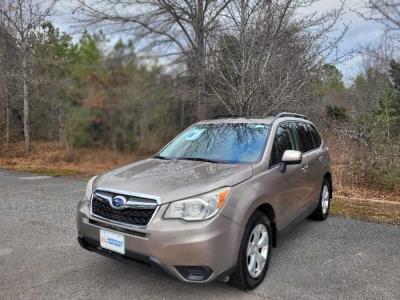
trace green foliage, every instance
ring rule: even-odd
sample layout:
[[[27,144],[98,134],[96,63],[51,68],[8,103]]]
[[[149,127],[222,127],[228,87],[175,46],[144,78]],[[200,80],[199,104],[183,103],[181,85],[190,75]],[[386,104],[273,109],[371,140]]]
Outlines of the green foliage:
[[[394,167],[390,168],[386,165],[378,165],[370,171],[370,176],[375,180],[373,180],[375,184],[377,184],[380,189],[387,190],[394,190],[398,188],[400,188],[400,168],[396,168]]]
[[[47,56],[48,59],[51,58],[55,60],[62,60],[68,58],[70,54],[72,47],[72,37],[65,33],[60,33],[59,29],[55,28],[51,22],[47,22],[42,25],[44,42],[39,45],[47,51],[47,53],[41,53],[44,54],[50,54],[50,57]]]
[[[325,116],[325,111],[321,111],[325,109],[329,119],[333,120],[342,121],[347,119],[347,107],[345,107],[345,100],[348,92],[345,87],[342,79],[342,75],[340,71],[334,66],[326,63],[322,69],[319,80],[315,81],[313,85],[313,92],[316,98],[317,102],[316,104],[320,107],[320,114]]]
[[[105,36],[102,34],[94,34],[92,35],[86,32],[84,32],[77,45],[72,46],[70,54],[72,60],[69,69],[71,77],[75,80],[86,80],[88,75],[94,70],[101,61],[103,56],[100,46],[101,43],[105,42]]]
[[[348,120],[349,116],[348,118],[347,110],[343,107],[338,106],[334,105],[328,105],[326,108],[328,118],[329,118],[332,120],[339,121],[343,122]]]
[[[56,140],[64,141],[71,147],[93,147],[100,146],[120,150],[140,149],[147,152],[167,140],[176,129],[172,79],[166,75],[161,67],[155,63],[145,65],[137,60],[132,41],[117,40],[113,48],[105,50],[106,36],[100,32],[95,34],[84,32],[78,42],[74,42],[68,34],[62,33],[48,21],[34,35],[35,40],[30,68],[32,78],[35,78],[30,87],[31,111],[31,126],[34,139]],[[12,114],[16,122],[22,122],[16,118],[22,115],[21,104],[19,110]]]
[[[398,91],[400,91],[400,63],[393,60],[390,62],[390,66],[389,73],[395,89]],[[400,114],[400,95],[398,94],[397,94],[394,100],[395,107],[398,113]]]
[[[390,68],[389,72],[390,76],[392,79],[394,86],[395,89],[400,90],[400,63],[394,60],[393,59],[390,63]]]
[[[399,91],[391,86],[388,86],[383,92],[378,101],[378,108],[376,112],[376,115],[379,121],[386,126],[390,127],[396,124],[400,121],[400,114],[397,110],[396,101],[400,95],[400,91]]]
[[[68,114],[68,118],[66,126],[67,128],[67,138],[71,146],[79,147],[91,145],[91,138],[90,129],[91,123],[93,119],[92,113],[88,110],[82,107],[71,107]]]
[[[349,155],[354,156],[342,160],[340,164],[346,167],[346,180],[373,188],[392,190],[400,187],[400,163],[398,150],[400,146],[400,116],[397,104],[400,98],[400,66],[392,62],[390,71],[391,79],[389,75],[380,69],[371,67],[359,74],[347,88],[343,83],[341,74],[334,66],[326,65],[319,81],[315,85],[315,92],[317,99],[325,104],[327,121],[329,121],[327,127],[337,133],[338,139],[346,139],[348,143],[353,143],[357,148],[357,152],[352,148],[347,150]]]
[[[83,146],[105,146],[117,150],[136,149],[156,147],[175,126],[171,116],[172,90],[169,81],[164,79],[163,70],[155,64],[145,68],[137,63],[132,43],[119,40],[111,52],[106,55],[100,49],[103,38],[85,33],[78,45],[72,46],[72,58],[68,67],[68,75],[71,84],[65,90],[70,100],[69,109],[66,117],[68,121],[66,125],[67,139],[71,145],[78,147]]]
[[[400,64],[393,60],[390,63],[390,67],[389,71],[390,81],[388,77],[385,81],[378,99],[378,103],[377,108],[374,112],[377,120],[377,126],[381,131],[380,138],[379,140],[381,144],[392,145],[397,143],[400,144],[400,73]]]
[[[381,71],[375,68],[369,68],[364,72],[357,75],[357,76],[349,88],[349,94],[348,101],[352,109],[355,114],[370,112],[375,111],[378,107],[378,100],[382,94],[389,84],[389,80],[387,75]]]
[[[325,64],[322,71],[321,80],[325,86],[331,88],[331,89],[344,90],[343,77],[343,76],[339,70],[333,65],[329,64]]]

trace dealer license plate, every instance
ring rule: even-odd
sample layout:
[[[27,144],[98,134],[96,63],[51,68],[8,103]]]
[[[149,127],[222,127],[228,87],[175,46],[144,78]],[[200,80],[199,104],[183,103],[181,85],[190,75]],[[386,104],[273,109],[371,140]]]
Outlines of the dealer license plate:
[[[105,249],[113,251],[121,254],[125,254],[125,239],[124,235],[109,231],[101,229],[100,232],[100,246]]]

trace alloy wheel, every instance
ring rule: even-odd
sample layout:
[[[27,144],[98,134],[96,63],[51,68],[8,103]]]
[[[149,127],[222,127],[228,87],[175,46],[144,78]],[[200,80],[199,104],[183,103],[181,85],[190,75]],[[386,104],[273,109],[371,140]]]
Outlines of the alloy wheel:
[[[252,278],[256,278],[260,276],[265,266],[268,254],[269,242],[269,238],[267,228],[262,224],[258,224],[253,230],[250,235],[247,248],[247,266],[249,274]]]
[[[329,206],[329,202],[330,198],[329,189],[327,185],[324,185],[322,193],[321,205],[322,209],[322,213],[325,215],[327,213]]]

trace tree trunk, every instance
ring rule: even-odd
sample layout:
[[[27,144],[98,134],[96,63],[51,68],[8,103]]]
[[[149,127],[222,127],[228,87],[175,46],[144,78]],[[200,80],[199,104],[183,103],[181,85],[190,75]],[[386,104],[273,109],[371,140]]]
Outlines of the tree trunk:
[[[387,142],[389,145],[391,141],[390,126],[390,119],[388,109],[388,105],[386,105],[385,110],[386,119],[387,131]]]
[[[196,85],[196,98],[197,114],[197,118],[200,120],[206,118],[205,96],[205,76],[203,68],[199,68],[197,80]]]
[[[196,22],[194,22],[195,40],[196,45],[195,52],[195,67],[194,72],[196,83],[196,98],[197,118],[201,120],[206,117],[205,96],[205,69],[206,65],[205,58],[205,43],[204,20],[204,9],[203,4],[204,0],[197,0]]]
[[[246,13],[247,15],[247,4],[245,0],[241,0],[240,9],[240,41],[241,51],[240,78],[240,88],[239,95],[238,112],[239,116],[243,116],[243,107],[245,103],[246,91],[245,75],[246,61],[246,44],[245,37],[247,18]],[[248,115],[247,113],[246,111],[246,115]]]
[[[65,136],[63,128],[63,119],[61,109],[58,109],[58,139],[60,144],[62,144],[64,140],[64,136]]]
[[[10,114],[8,98],[7,97],[7,93],[5,97],[6,119],[6,146],[8,147],[10,139]]]
[[[25,148],[26,152],[31,150],[30,138],[30,134],[29,113],[29,101],[28,82],[27,61],[27,56],[26,51],[24,51],[22,59],[22,66],[23,88],[23,97],[24,119],[24,130]]]
[[[185,105],[184,98],[185,97],[181,96],[181,109],[180,124],[180,128],[183,128],[184,127],[185,115]]]

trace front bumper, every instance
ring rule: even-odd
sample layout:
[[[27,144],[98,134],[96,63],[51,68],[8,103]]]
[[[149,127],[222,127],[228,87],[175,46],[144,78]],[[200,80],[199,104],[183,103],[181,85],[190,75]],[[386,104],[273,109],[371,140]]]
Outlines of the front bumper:
[[[187,222],[179,220],[166,220],[161,218],[168,205],[161,205],[149,225],[145,228],[121,225],[117,225],[110,221],[102,220],[90,215],[86,202],[80,202],[78,209],[77,223],[78,233],[78,240],[81,246],[85,249],[118,259],[127,260],[152,269],[165,273],[170,276],[186,282],[208,282],[227,275],[235,267],[243,230],[241,226],[220,214],[213,219],[199,222]],[[125,256],[100,248],[100,232],[102,228],[125,234]]]

